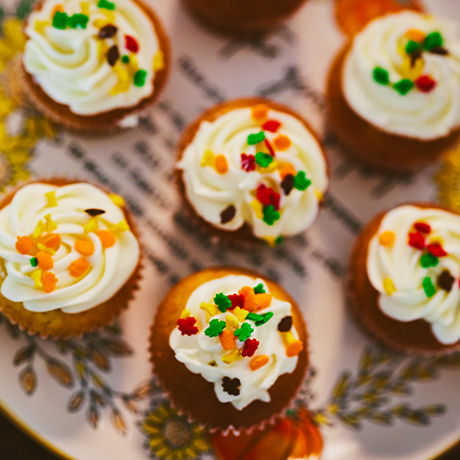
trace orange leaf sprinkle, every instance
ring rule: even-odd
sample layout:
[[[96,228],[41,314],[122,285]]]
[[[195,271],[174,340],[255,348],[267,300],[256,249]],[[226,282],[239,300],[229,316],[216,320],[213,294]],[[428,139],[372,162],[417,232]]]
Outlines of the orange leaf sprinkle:
[[[252,118],[256,121],[261,122],[266,120],[268,116],[268,112],[269,108],[266,104],[259,104],[252,107]]]
[[[36,257],[38,261],[38,266],[43,270],[49,270],[53,268],[54,264],[54,262],[52,257],[49,253],[40,251],[36,255]]]
[[[72,262],[69,266],[68,268],[70,275],[77,278],[81,276],[86,272],[90,265],[87,259],[83,257],[80,257]]]
[[[100,230],[96,232],[96,233],[100,240],[102,245],[104,248],[108,248],[114,246],[116,242],[116,238],[114,234],[112,232],[105,230]]]
[[[277,150],[284,151],[288,149],[292,144],[292,143],[289,137],[281,134],[276,137],[273,141],[274,146]]]
[[[58,249],[61,243],[61,238],[59,234],[54,233],[50,233],[48,234],[42,238],[42,243],[47,247],[56,250]]]
[[[251,360],[249,365],[251,370],[254,371],[262,367],[268,363],[270,358],[266,355],[257,355],[259,356],[254,356]]]
[[[54,273],[47,271],[42,274],[41,281],[45,292],[49,293],[55,290],[57,279]]]
[[[225,174],[228,170],[228,164],[227,160],[225,156],[221,154],[220,154],[214,157],[214,166],[216,170],[219,174]]]
[[[21,254],[27,254],[33,249],[34,245],[34,241],[28,236],[18,236],[17,239],[15,246],[17,251]]]
[[[235,348],[236,346],[236,341],[234,333],[227,329],[224,329],[221,334],[219,334],[220,343],[225,350],[231,350]]]
[[[91,240],[89,240],[77,239],[75,243],[75,250],[81,254],[85,256],[89,256],[93,254],[95,249],[94,245]]]
[[[64,6],[62,4],[58,4],[56,5],[55,5],[51,13],[51,18],[53,18],[56,12],[64,12]]]
[[[296,170],[292,164],[290,163],[282,163],[281,167],[279,169],[279,173],[282,179],[284,179],[287,175],[291,175],[295,176],[296,174]]]
[[[268,293],[260,293],[255,295],[255,299],[258,307],[258,310],[261,310],[270,306],[272,299],[272,294]]]
[[[394,244],[395,238],[395,233],[392,231],[384,231],[378,236],[378,240],[381,245],[390,247]]]
[[[253,288],[249,286],[244,286],[239,290],[239,294],[243,296],[244,298],[244,309],[248,310],[248,311],[252,312],[257,311],[258,307],[256,299],[256,295]]]
[[[301,352],[303,348],[303,344],[298,338],[297,340],[291,330],[287,332],[281,333],[285,346],[286,355],[289,357],[293,357],[297,355]]]
[[[425,38],[425,33],[422,31],[418,29],[408,29],[405,34],[408,39],[417,42],[422,42]]]

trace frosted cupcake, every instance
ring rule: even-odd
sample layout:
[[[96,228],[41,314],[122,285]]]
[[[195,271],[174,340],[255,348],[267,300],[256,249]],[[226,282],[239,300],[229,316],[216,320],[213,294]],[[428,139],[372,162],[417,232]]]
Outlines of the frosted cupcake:
[[[245,270],[226,268],[217,268],[202,271],[183,279],[170,291],[158,308],[151,334],[151,356],[155,372],[174,405],[200,423],[222,431],[232,428],[236,430],[262,426],[264,422],[273,420],[289,403],[294,396],[303,379],[307,364],[307,335],[299,308],[289,295],[278,285]]]
[[[327,160],[319,141],[305,120],[285,106],[261,99],[239,99],[216,106],[207,111],[187,128],[180,142],[178,168],[180,181],[186,200],[196,215],[216,234],[239,240],[261,239],[274,246],[285,237],[292,236],[302,232],[310,226],[318,215],[320,203],[328,184]]]
[[[38,109],[51,119],[69,128],[82,131],[99,132],[137,125],[138,116],[155,101],[166,82],[169,64],[169,44],[160,22],[152,10],[139,0],[117,0],[113,2],[106,0],[44,0],[38,4],[27,20],[25,30],[27,40],[22,61],[22,82],[25,94]]]
[[[419,352],[442,352],[460,348],[460,261],[458,256],[460,241],[460,215],[431,205],[415,205],[399,206],[373,219],[366,227],[356,243],[351,264],[351,282],[352,308],[356,318],[373,336],[388,345],[401,350]]]
[[[385,168],[414,168],[434,161],[458,142],[460,122],[460,44],[453,24],[426,14],[405,11],[373,20],[338,55],[329,73],[328,91],[330,115],[329,122],[335,132],[350,152],[368,163]]]
[[[126,307],[136,287],[139,276],[139,245],[128,216],[122,209],[123,201],[120,196],[110,195],[89,183],[70,183],[59,179],[24,185],[14,193],[6,197],[0,205],[0,310],[13,323],[31,333],[38,333],[44,337],[65,338],[78,335],[95,329],[113,320]]]

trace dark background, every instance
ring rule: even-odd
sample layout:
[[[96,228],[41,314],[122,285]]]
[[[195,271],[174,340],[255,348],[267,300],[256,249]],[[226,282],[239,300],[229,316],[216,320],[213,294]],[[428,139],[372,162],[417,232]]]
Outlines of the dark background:
[[[15,427],[10,421],[0,414],[0,453],[2,459],[21,460],[57,460],[57,457],[50,453]],[[452,451],[437,458],[440,460],[460,460],[460,442]],[[352,459],[343,459],[350,460]]]

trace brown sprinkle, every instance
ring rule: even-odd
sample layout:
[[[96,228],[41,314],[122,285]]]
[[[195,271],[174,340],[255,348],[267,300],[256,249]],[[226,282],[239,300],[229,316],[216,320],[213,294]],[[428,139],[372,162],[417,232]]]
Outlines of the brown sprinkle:
[[[234,205],[229,205],[228,207],[223,210],[220,214],[221,224],[224,224],[229,222],[234,218],[236,213],[236,209]]]
[[[110,47],[106,54],[107,60],[110,66],[114,66],[118,60],[120,56],[119,50],[117,45],[112,45],[114,46]]]
[[[278,331],[281,332],[289,332],[292,327],[292,316],[285,316],[278,324]]]
[[[291,174],[287,174],[284,178],[281,183],[281,187],[283,190],[286,196],[290,194],[290,193],[294,187],[294,176]]]
[[[90,209],[86,209],[84,212],[93,217],[100,215],[105,213],[105,210],[94,208],[88,208]]]
[[[98,37],[101,39],[111,38],[112,37],[117,33],[118,29],[117,27],[111,24],[108,24],[101,28],[99,31]]]

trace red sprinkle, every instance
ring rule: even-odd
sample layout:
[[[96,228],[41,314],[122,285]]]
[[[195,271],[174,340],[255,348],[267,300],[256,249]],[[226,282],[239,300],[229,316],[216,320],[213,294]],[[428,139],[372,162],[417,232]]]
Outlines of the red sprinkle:
[[[259,345],[259,341],[255,339],[247,339],[245,342],[241,355],[242,354],[243,357],[252,357],[257,349]]]
[[[438,257],[442,257],[447,255],[447,253],[442,247],[439,243],[434,243],[427,245],[427,249],[429,253],[430,253],[434,256]]]
[[[256,196],[259,201],[265,206],[272,205],[274,206],[275,210],[279,210],[280,198],[280,194],[275,192],[272,188],[268,187],[261,183],[257,189]]]
[[[418,232],[427,234],[431,232],[431,228],[430,225],[424,222],[416,222],[414,225],[414,227]]]
[[[232,310],[237,307],[243,308],[244,304],[244,296],[243,296],[239,294],[231,294],[233,295],[228,295],[228,297],[231,301],[231,308],[230,306],[229,310]]]
[[[415,84],[418,89],[423,92],[427,93],[431,91],[435,88],[436,84],[436,81],[429,76],[427,75],[423,75],[421,76],[415,80]]]
[[[241,157],[241,165],[242,169],[248,172],[255,170],[256,166],[255,165],[255,156],[253,155],[248,155],[242,152]]]
[[[269,139],[265,139],[264,141],[266,146],[268,149],[272,157],[275,157],[275,152],[272,146],[268,140]]]
[[[185,317],[187,318],[182,318],[178,319],[177,323],[179,330],[180,331],[182,335],[190,335],[188,336],[194,335],[198,333],[198,329],[195,325],[196,321],[196,318],[192,317]]]
[[[425,245],[425,237],[420,233],[409,233],[409,237],[408,244],[412,247],[416,248],[417,249],[424,249]]]
[[[281,125],[281,123],[276,120],[268,120],[262,125],[262,129],[270,132],[274,133],[278,130]]]
[[[136,53],[139,51],[139,45],[135,38],[129,35],[125,35],[125,47],[130,51]]]

